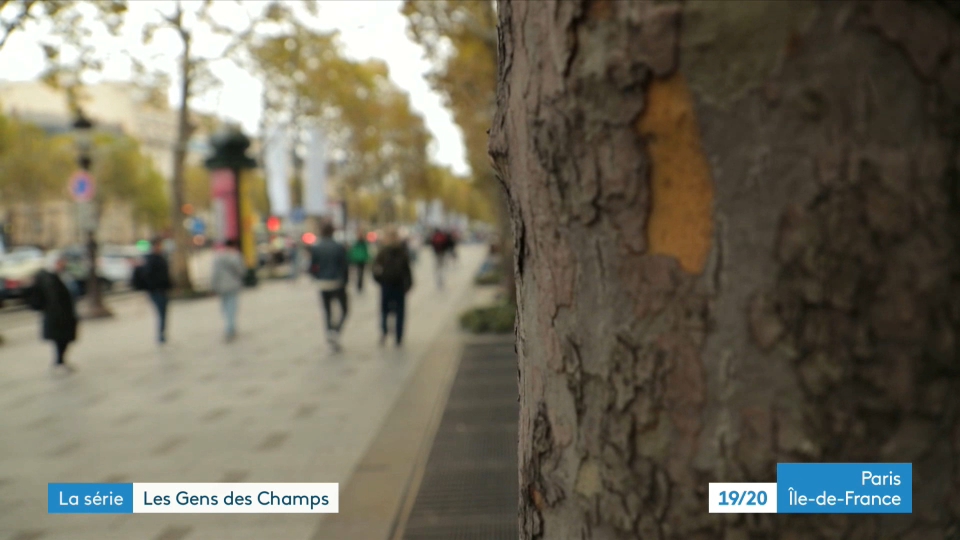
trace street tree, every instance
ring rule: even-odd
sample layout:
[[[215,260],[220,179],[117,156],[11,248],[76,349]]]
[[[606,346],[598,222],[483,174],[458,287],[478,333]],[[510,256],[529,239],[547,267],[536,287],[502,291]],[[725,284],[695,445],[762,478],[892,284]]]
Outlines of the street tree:
[[[517,339],[520,373],[520,537],[524,539],[952,538],[960,521],[958,371],[960,299],[960,17],[934,2],[704,2],[503,2],[498,5],[500,44],[497,105],[489,149],[511,200],[519,297]],[[819,519],[774,515],[707,514],[707,482],[774,482],[777,462],[804,462],[904,462],[913,464],[913,513],[904,515],[834,515]]]
[[[0,51],[4,47],[12,35],[36,24],[50,23],[54,34],[67,39],[70,43],[77,44],[85,33],[84,26],[91,18],[89,13],[85,14],[83,7],[89,8],[92,12],[92,19],[104,23],[114,34],[118,31],[127,8],[126,0],[0,0]]]
[[[95,138],[96,153],[93,158],[93,174],[97,181],[96,203],[98,210],[95,215],[102,215],[103,210],[113,204],[121,203],[130,205],[135,223],[147,225],[157,230],[168,221],[158,211],[167,200],[164,190],[165,181],[156,169],[150,157],[143,153],[138,142],[131,137],[100,132]]]
[[[196,127],[191,121],[190,104],[191,99],[217,86],[219,82],[210,70],[210,64],[220,60],[233,60],[252,40],[263,23],[282,23],[283,17],[295,15],[285,2],[267,2],[260,5],[261,9],[258,13],[246,13],[247,19],[241,27],[226,26],[220,23],[213,9],[227,4],[208,0],[186,7],[182,1],[177,0],[172,12],[160,12],[161,21],[145,25],[143,31],[143,41],[148,44],[159,30],[170,30],[180,39],[182,46],[177,77],[179,83],[178,128],[174,155],[171,206],[171,218],[176,246],[173,259],[172,274],[177,287],[184,291],[192,291],[188,262],[190,239],[187,229],[179,225],[187,218],[183,212],[185,201],[185,178],[187,145]],[[201,33],[226,37],[226,43],[217,55],[205,56],[195,51],[195,39]],[[311,0],[299,2],[311,13],[316,13],[316,3]],[[244,3],[238,2],[233,7],[245,7]]]
[[[331,145],[344,153],[335,174],[341,181],[340,189],[343,196],[362,188],[391,188],[398,194],[410,195],[423,190],[428,165],[427,148],[430,136],[422,117],[412,110],[408,96],[390,78],[386,64],[378,60],[357,61],[346,57],[336,32],[320,32],[295,23],[284,31],[260,38],[249,50],[250,68],[260,75],[265,87],[266,114],[274,123],[286,123],[298,132],[311,122],[324,127]],[[394,181],[392,188],[384,184]]]
[[[82,106],[84,77],[102,70],[102,58],[90,39],[94,28],[101,27],[113,35],[117,35],[122,25],[127,9],[127,2],[123,0],[82,1],[76,0],[0,0],[0,53],[11,36],[24,29],[37,28],[44,30],[40,45],[47,61],[41,77],[44,82],[53,87],[64,91],[69,108],[76,114]]]
[[[404,0],[402,11],[407,20],[409,36],[424,49],[426,58],[434,68],[426,77],[432,88],[441,95],[463,135],[466,158],[473,176],[471,184],[477,193],[488,201],[487,205],[495,211],[506,253],[512,245],[508,212],[487,153],[488,133],[494,117],[497,61],[497,16],[494,2],[485,0],[460,1],[454,0]],[[507,278],[506,288],[512,296],[515,289],[508,267],[504,273]],[[508,266],[513,262],[504,257],[504,264]]]
[[[69,142],[51,139],[40,127],[0,115],[0,203],[7,209],[9,222],[17,221],[14,217],[21,207],[32,213],[38,212],[43,202],[66,196],[67,180],[74,169],[74,150]]]

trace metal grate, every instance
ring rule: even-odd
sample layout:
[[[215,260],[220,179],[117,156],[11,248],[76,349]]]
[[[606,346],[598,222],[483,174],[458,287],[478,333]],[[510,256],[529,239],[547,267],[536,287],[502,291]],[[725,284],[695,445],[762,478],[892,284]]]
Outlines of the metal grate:
[[[517,420],[518,416],[516,359],[511,337],[499,342],[467,345],[428,459],[425,472],[403,535],[403,540],[515,540],[519,533],[517,522]]]

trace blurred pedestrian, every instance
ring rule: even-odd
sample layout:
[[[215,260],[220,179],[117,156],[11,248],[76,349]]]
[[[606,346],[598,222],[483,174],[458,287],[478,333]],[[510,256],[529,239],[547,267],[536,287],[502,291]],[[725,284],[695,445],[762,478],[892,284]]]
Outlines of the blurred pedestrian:
[[[164,253],[164,240],[156,237],[151,243],[151,252],[145,258],[145,262],[134,271],[133,284],[135,289],[145,291],[156,309],[158,317],[158,330],[157,339],[160,344],[166,343],[166,326],[167,320],[168,294],[172,287],[168,263]]]
[[[393,312],[395,319],[395,341],[398,346],[402,345],[405,315],[405,299],[413,284],[408,248],[405,242],[401,241],[396,230],[389,227],[385,232],[383,246],[379,251],[373,263],[372,272],[374,278],[381,287],[381,328],[382,332],[380,340],[381,346],[385,344],[389,334],[388,321],[389,314]]]
[[[68,346],[77,339],[78,320],[74,296],[60,277],[66,270],[66,261],[62,256],[55,259],[53,271],[43,270],[37,273],[32,287],[28,292],[28,300],[30,307],[42,313],[42,339],[54,342],[55,348],[54,368],[72,372],[74,367],[65,363],[65,356]]]
[[[299,276],[301,263],[300,252],[300,246],[297,239],[292,236],[289,240],[290,277],[291,280],[296,281]]]
[[[220,297],[222,312],[225,322],[225,341],[232,341],[236,336],[236,323],[239,295],[243,285],[243,278],[246,271],[245,265],[236,240],[231,239],[227,241],[223,249],[215,255],[211,281],[211,289]]]
[[[311,250],[311,258],[310,271],[319,284],[320,296],[325,318],[327,330],[327,339],[334,351],[341,351],[340,335],[348,314],[348,301],[346,289],[348,282],[349,265],[346,247],[332,239],[336,228],[328,222],[321,226],[321,239]],[[340,304],[340,317],[334,323],[333,314],[333,303]]]
[[[458,243],[458,235],[455,231],[451,230],[445,232],[446,238],[446,248],[448,259],[452,261],[456,261],[458,260],[456,248]]]
[[[365,269],[370,259],[369,247],[363,232],[361,231],[358,235],[356,240],[352,246],[350,252],[350,263],[355,269],[357,281],[357,289],[358,293],[362,293],[363,289]]]
[[[435,228],[429,240],[435,256],[435,272],[437,285],[438,289],[443,289],[444,283],[446,262],[448,254],[448,237],[440,228]]]

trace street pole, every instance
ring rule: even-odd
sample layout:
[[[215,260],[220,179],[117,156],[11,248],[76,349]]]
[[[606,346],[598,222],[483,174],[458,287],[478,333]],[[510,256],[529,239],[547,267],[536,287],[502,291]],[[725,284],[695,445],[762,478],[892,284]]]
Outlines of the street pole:
[[[96,216],[88,226],[86,243],[89,266],[87,289],[88,309],[87,317],[92,318],[105,318],[113,315],[103,303],[102,294],[97,273],[98,247],[96,236]],[[84,116],[82,111],[73,125],[79,135],[79,151],[78,164],[81,170],[89,175],[92,163],[90,143],[90,133],[94,124]]]

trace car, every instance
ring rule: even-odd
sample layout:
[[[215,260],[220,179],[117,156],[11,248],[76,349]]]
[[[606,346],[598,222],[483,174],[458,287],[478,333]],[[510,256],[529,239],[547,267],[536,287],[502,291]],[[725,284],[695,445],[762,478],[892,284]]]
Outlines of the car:
[[[108,291],[119,285],[124,286],[130,283],[134,269],[142,255],[140,251],[135,247],[104,246],[98,258],[97,275],[101,291]],[[90,264],[88,254],[85,247],[79,246],[71,246],[58,250],[50,251],[47,255],[47,263],[50,267],[57,258],[64,258],[66,262],[66,273],[70,275],[78,286],[78,291],[81,296],[85,295],[87,290]]]
[[[46,267],[46,262],[43,251],[34,247],[16,247],[0,259],[0,278],[4,285],[4,300],[12,299],[21,300],[25,298],[27,291],[33,284],[34,277],[38,272]]]

